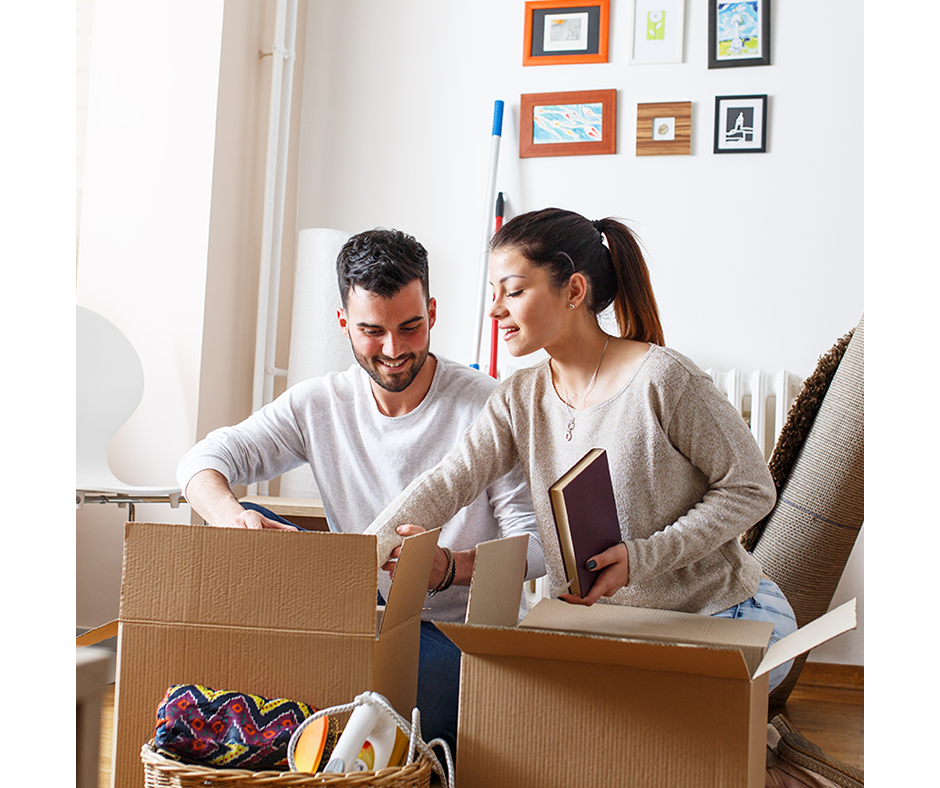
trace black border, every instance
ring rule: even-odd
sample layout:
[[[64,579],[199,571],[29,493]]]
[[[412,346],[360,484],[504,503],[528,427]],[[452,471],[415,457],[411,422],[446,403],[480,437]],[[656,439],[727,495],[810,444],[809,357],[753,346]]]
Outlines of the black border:
[[[720,154],[767,153],[767,119],[769,98],[768,94],[752,94],[750,95],[735,95],[715,96],[713,153]],[[720,110],[722,101],[731,100],[752,100],[760,99],[762,104],[761,113],[762,118],[760,147],[736,149],[719,149],[720,130],[722,116]]]
[[[716,51],[717,43],[717,6],[720,0],[709,0],[708,12],[709,16],[708,25],[708,69],[718,68],[771,65],[771,22],[772,0],[758,0],[763,6],[761,21],[762,57],[730,60],[718,60]]]

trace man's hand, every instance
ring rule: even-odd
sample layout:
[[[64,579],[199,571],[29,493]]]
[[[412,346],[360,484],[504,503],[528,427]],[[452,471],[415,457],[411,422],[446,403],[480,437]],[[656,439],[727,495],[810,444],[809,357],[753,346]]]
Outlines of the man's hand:
[[[599,598],[612,596],[615,592],[628,583],[629,579],[629,556],[625,543],[621,542],[602,553],[589,559],[586,564],[587,569],[600,572],[588,595],[582,598],[573,594],[560,594],[559,598],[569,603],[589,606],[595,603]]]
[[[232,528],[263,529],[297,531],[296,527],[268,519],[259,512],[254,510],[247,510],[242,507],[242,511],[233,518],[226,522],[216,523],[210,523],[213,525]]]
[[[209,525],[222,527],[297,531],[296,527],[274,521],[264,517],[259,512],[245,509],[234,496],[225,477],[218,470],[206,469],[194,475],[187,485],[185,496],[192,507]]]

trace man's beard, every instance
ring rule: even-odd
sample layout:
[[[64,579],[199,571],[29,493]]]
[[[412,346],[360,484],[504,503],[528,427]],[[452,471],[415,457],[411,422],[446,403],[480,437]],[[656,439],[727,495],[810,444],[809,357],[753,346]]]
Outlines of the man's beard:
[[[368,358],[358,353],[350,342],[354,356],[359,364],[376,384],[385,390],[391,392],[400,392],[405,390],[414,380],[425,363],[429,352],[427,346],[419,355],[411,354],[407,357],[395,373],[389,374],[384,366],[379,368],[378,361],[385,357],[377,356]]]

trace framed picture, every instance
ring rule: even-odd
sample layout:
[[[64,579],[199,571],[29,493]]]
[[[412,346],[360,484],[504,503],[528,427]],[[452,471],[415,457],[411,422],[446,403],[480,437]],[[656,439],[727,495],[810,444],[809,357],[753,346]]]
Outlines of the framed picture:
[[[768,95],[720,96],[716,97],[715,113],[714,153],[761,153],[766,152]]]
[[[771,0],[739,0],[735,2],[720,2],[716,0],[708,0],[709,24],[708,31],[709,43],[708,68],[770,65],[771,15]]]
[[[525,3],[525,35],[523,59],[523,66],[560,64],[603,63],[608,62],[609,8],[610,0],[587,0],[580,2],[569,0],[530,0]]]
[[[683,62],[684,0],[632,0],[631,15],[633,30],[629,64],[662,64]]]
[[[691,155],[691,102],[673,102],[671,103],[653,103],[637,104],[636,155]]]
[[[529,94],[521,95],[520,112],[520,158],[554,156],[601,154],[616,153],[616,89],[603,90]]]

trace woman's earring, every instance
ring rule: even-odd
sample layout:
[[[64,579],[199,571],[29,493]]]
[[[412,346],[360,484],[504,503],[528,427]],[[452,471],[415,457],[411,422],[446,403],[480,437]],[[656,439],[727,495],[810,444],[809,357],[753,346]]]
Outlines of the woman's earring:
[[[570,303],[569,304],[569,309],[574,309],[575,307],[575,305]]]

